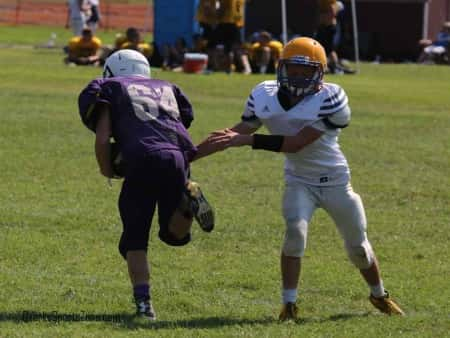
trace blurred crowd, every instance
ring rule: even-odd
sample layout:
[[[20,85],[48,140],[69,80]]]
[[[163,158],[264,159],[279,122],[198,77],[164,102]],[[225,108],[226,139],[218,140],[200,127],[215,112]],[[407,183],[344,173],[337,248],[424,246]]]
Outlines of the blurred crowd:
[[[68,11],[67,12],[66,28],[71,27],[74,36],[81,36],[83,28],[90,28],[93,33],[97,30],[99,23],[101,19],[100,12],[100,5],[99,0],[67,0]]]
[[[107,57],[113,52],[120,49],[133,49],[142,53],[154,67],[160,67],[164,70],[182,71],[188,53],[206,56],[205,72],[239,72],[244,74],[259,73],[275,73],[283,46],[282,42],[269,31],[263,30],[254,33],[245,38],[243,28],[245,24],[245,2],[251,0],[200,0],[195,16],[201,27],[200,34],[193,36],[192,46],[188,46],[184,38],[179,37],[173,45],[165,44],[158,47],[152,42],[144,41],[139,30],[130,26],[124,33],[118,34],[113,44],[105,45],[95,34],[101,18],[99,7],[99,0],[68,0],[68,24],[72,29],[74,36],[65,48],[67,54],[65,60],[67,64],[84,65],[102,65]],[[341,21],[345,7],[340,0],[317,0],[319,10],[318,23],[314,37],[324,46],[328,59],[328,72],[336,74],[353,74],[354,70],[350,68],[345,60],[341,60],[337,52],[341,38]],[[449,63],[450,22],[445,22],[435,40],[419,40],[420,53],[418,63]],[[299,36],[294,34],[288,38]]]
[[[450,21],[448,21],[443,23],[440,31],[434,40],[427,39],[423,39],[419,41],[419,46],[421,51],[418,60],[419,63],[434,64],[450,64],[450,52],[449,48],[450,42]]]

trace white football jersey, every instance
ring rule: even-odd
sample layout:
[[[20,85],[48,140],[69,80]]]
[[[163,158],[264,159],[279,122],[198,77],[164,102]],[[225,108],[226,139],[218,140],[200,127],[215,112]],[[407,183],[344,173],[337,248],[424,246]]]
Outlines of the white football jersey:
[[[287,182],[298,181],[312,185],[329,186],[346,184],[349,180],[350,173],[347,161],[338,144],[338,136],[342,128],[346,127],[350,120],[350,113],[347,96],[342,88],[336,84],[324,83],[321,89],[317,93],[308,96],[287,111],[280,104],[277,96],[278,88],[276,81],[264,81],[255,87],[249,97],[242,117],[242,121],[254,127],[266,126],[270,133],[275,135],[292,136],[297,134],[303,127],[310,126],[323,132],[322,136],[296,153],[285,153],[286,158],[285,165],[285,175]]]

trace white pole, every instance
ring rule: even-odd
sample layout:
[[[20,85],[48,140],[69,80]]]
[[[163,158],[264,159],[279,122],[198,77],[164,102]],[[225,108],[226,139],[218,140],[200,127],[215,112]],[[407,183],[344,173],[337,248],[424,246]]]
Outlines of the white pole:
[[[246,41],[246,20],[245,20],[247,8],[247,1],[245,1],[244,4],[243,16],[244,20],[244,24],[241,30],[241,39],[242,41]]]
[[[282,40],[283,44],[286,44],[287,42],[287,23],[286,4],[286,0],[281,0],[282,19]]]
[[[359,48],[358,33],[358,29],[356,11],[356,2],[355,0],[351,0],[352,12],[353,29],[354,41],[355,61],[356,67],[356,72],[358,73],[360,72],[359,57]]]
[[[428,39],[429,18],[429,2],[427,1],[424,2],[423,13],[423,22],[422,35],[422,39]]]

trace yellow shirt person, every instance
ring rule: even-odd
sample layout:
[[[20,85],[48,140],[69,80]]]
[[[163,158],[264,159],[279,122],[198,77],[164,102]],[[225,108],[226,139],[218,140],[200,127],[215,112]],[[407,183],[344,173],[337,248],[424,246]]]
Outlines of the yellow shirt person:
[[[256,53],[266,46],[270,49],[272,59],[277,63],[280,57],[283,48],[283,44],[280,42],[276,40],[272,40],[267,43],[267,44],[263,45],[259,42],[256,42],[251,45],[250,49],[250,53],[251,57]]]
[[[273,39],[270,33],[266,31],[263,31],[258,33],[256,41],[250,46],[249,51],[249,56],[252,66],[254,73],[275,73],[278,66],[278,62],[280,58],[283,48],[283,44],[278,41]]]
[[[197,21],[203,24],[213,25],[217,24],[216,2],[216,0],[200,0],[197,10],[196,17]]]
[[[118,49],[132,49],[138,51],[144,55],[149,60],[153,53],[153,47],[149,44],[143,41],[142,41],[140,33],[138,29],[134,27],[129,27],[126,32],[125,36],[125,40],[121,40],[123,36],[116,37],[116,45],[119,44]]]
[[[77,57],[86,57],[91,56],[96,54],[101,47],[102,43],[100,39],[94,36],[87,38],[82,37],[84,36],[77,36],[70,39],[68,47],[70,55]]]
[[[219,0],[220,4],[218,14],[218,23],[229,23],[234,24],[239,28],[244,26],[245,4],[245,0]]]
[[[326,26],[331,25],[336,25],[337,20],[336,18],[338,10],[338,5],[336,0],[319,0],[319,24],[322,25]]]
[[[86,28],[82,30],[82,35],[71,38],[69,41],[67,49],[68,49],[68,56],[64,59],[65,63],[69,64],[84,65],[100,65],[100,57],[102,44],[101,40],[94,36],[90,28]]]
[[[140,52],[148,59],[152,56],[153,52],[153,47],[149,44],[145,42],[140,42],[136,44],[132,42],[128,41],[127,41],[121,45],[119,49],[131,49],[136,50]]]

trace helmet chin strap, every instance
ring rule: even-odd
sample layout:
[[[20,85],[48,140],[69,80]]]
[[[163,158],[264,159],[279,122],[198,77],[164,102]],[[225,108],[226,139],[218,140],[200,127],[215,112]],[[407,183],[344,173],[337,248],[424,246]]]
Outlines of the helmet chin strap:
[[[103,78],[105,78],[114,77],[114,76],[109,66],[107,65],[106,64],[103,74]]]
[[[311,85],[305,88],[300,88],[292,85],[284,86],[282,87],[284,91],[288,93],[290,96],[299,97],[303,97],[311,94],[315,92],[315,91],[312,84]]]

